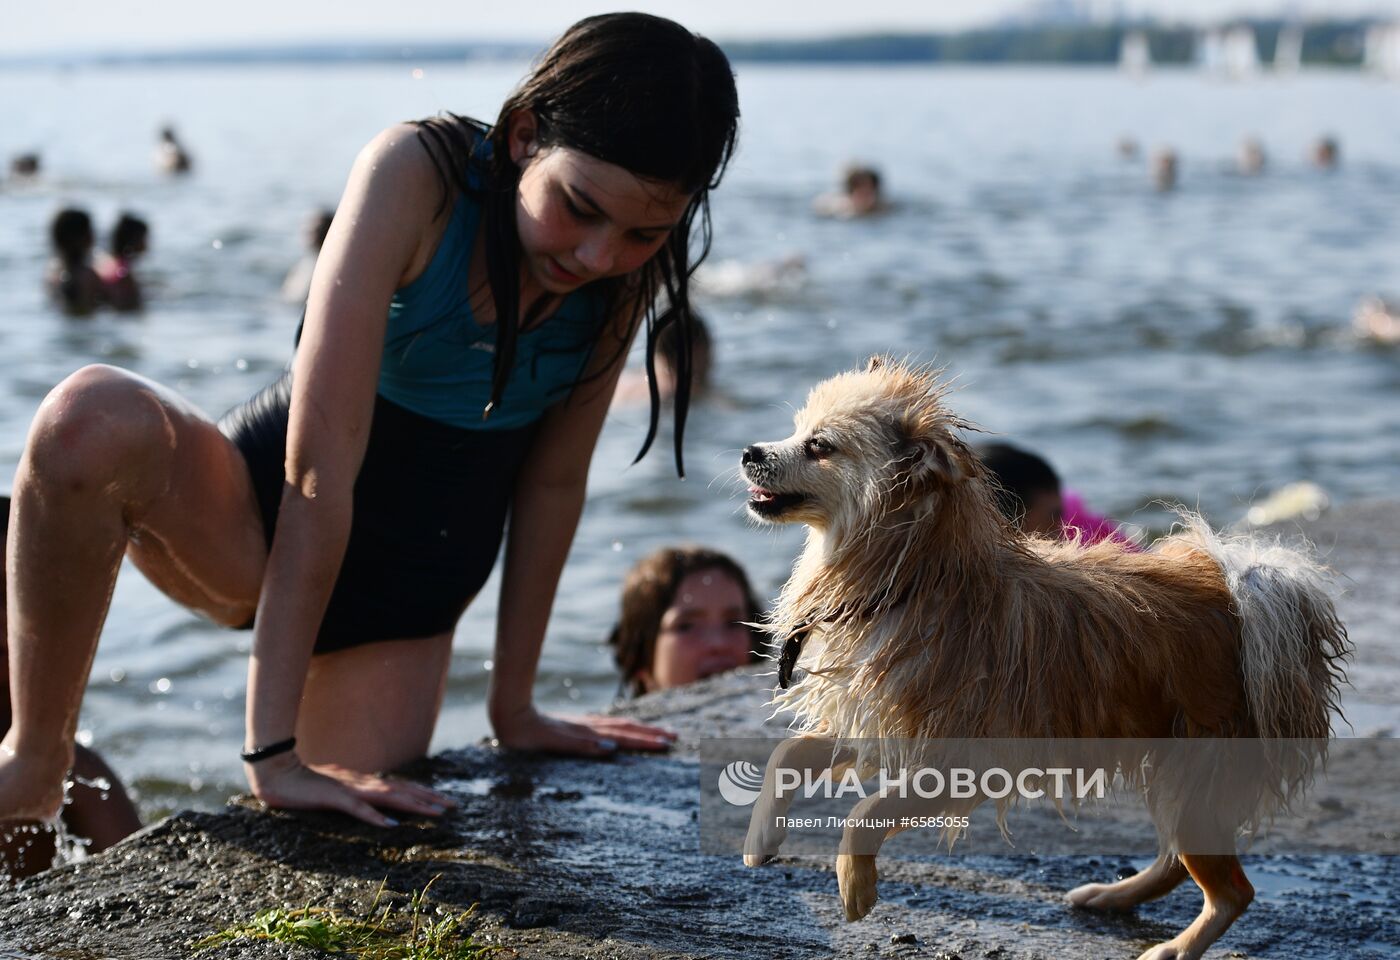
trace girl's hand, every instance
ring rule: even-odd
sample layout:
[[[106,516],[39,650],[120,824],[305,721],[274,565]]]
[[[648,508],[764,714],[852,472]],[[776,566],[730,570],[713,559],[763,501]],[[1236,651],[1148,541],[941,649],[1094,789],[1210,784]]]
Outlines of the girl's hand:
[[[398,821],[381,813],[377,807],[420,815],[437,816],[457,804],[452,798],[417,784],[355,771],[335,765],[304,766],[293,752],[244,766],[253,792],[268,808],[337,810],[370,824],[383,827],[396,826]]]
[[[517,750],[587,756],[607,756],[619,749],[666,751],[676,739],[676,733],[626,718],[595,715],[565,717],[542,714],[532,706],[493,720],[498,745]]]

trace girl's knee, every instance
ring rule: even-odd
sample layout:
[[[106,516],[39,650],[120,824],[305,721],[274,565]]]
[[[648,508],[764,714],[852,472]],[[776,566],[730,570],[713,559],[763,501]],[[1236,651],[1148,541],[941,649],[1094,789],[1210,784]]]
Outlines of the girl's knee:
[[[58,384],[41,404],[30,433],[25,457],[30,471],[49,480],[66,484],[73,492],[109,484],[152,455],[172,447],[174,429],[163,403],[146,382],[125,371],[105,365],[87,365]]]

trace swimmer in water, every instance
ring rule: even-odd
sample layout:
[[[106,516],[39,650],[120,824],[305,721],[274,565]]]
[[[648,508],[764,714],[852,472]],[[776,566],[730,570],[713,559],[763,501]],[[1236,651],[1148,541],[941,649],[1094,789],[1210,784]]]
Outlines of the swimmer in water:
[[[1236,155],[1236,171],[1242,176],[1257,176],[1263,173],[1267,164],[1267,155],[1261,142],[1256,138],[1251,136],[1242,140]]]
[[[129,213],[122,213],[112,231],[109,255],[100,264],[98,272],[103,284],[106,302],[119,312],[139,311],[143,305],[142,291],[133,271],[135,262],[148,251],[149,227],[144,220]]]
[[[1115,522],[1090,510],[1079,495],[1062,489],[1060,477],[1047,461],[1033,453],[1010,444],[998,442],[985,444],[977,448],[978,455],[996,482],[994,497],[1001,514],[1024,533],[1052,539],[1076,538],[1081,545],[1087,546],[1105,540],[1114,540],[1130,550],[1139,549]]]
[[[192,158],[178,138],[173,127],[168,126],[161,129],[155,155],[155,163],[158,170],[163,173],[173,175],[189,173],[192,169]]]
[[[1338,167],[1340,160],[1340,148],[1338,140],[1331,135],[1320,137],[1313,145],[1310,156],[1312,164],[1315,168],[1324,171],[1332,171]]]
[[[11,159],[9,171],[11,179],[18,181],[26,181],[36,179],[41,171],[41,159],[39,154],[35,152],[27,152],[16,155]]]
[[[306,252],[287,274],[281,289],[281,297],[285,302],[304,304],[309,296],[315,264],[330,228],[335,211],[323,208],[314,212],[306,223],[303,234]]]
[[[1178,156],[1174,148],[1164,147],[1154,152],[1151,164],[1151,172],[1154,188],[1159,192],[1170,192],[1176,188],[1178,180],[1179,168]]]
[[[683,333],[681,320],[673,311],[669,311],[659,319],[653,365],[658,396],[663,403],[674,400],[679,380],[678,365],[684,361],[680,340],[688,338],[690,346],[688,353],[690,368],[690,396],[692,400],[701,399],[709,389],[712,364],[713,348],[708,326],[699,313],[693,310]],[[645,370],[624,370],[614,396],[614,405],[619,407],[649,402],[650,395]]]
[[[92,221],[87,211],[75,208],[67,208],[56,214],[50,225],[50,236],[54,255],[47,269],[45,283],[51,300],[67,315],[77,317],[90,316],[104,301],[103,283],[92,265],[92,256],[95,243]]]
[[[882,190],[882,176],[876,169],[868,165],[854,164],[846,169],[843,175],[843,188],[841,192],[824,194],[816,198],[813,203],[814,212],[821,216],[839,219],[854,219],[881,213],[888,209]]]
[[[1359,306],[1353,316],[1353,328],[1359,337],[1374,344],[1386,346],[1400,344],[1400,303],[1375,296],[1366,298]]]
[[[624,583],[619,620],[608,638],[625,689],[634,696],[687,684],[761,659],[765,644],[763,633],[745,624],[757,622],[761,614],[744,570],[732,559],[723,553],[699,547],[661,548],[642,559],[628,573]]]

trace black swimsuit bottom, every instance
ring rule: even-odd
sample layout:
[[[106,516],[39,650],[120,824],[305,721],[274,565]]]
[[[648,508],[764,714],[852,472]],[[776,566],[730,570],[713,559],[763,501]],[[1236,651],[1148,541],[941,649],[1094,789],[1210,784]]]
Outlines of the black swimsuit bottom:
[[[352,524],[346,553],[313,649],[319,654],[379,641],[422,638],[450,632],[493,568],[499,550],[515,479],[531,444],[536,424],[510,430],[470,430],[442,424],[377,397],[366,453],[354,487]],[[218,428],[238,447],[247,462],[270,549],[283,491],[291,380],[289,373],[222,417]]]

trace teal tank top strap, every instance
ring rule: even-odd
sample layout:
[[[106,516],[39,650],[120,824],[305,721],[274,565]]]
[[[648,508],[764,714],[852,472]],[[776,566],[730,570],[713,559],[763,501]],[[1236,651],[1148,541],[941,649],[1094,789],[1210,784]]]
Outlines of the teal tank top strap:
[[[467,429],[511,430],[537,421],[549,406],[565,398],[583,374],[606,321],[605,297],[587,287],[567,295],[555,313],[537,326],[518,335],[515,362],[501,403],[486,420],[482,415],[490,399],[494,371],[495,327],[478,324],[472,311],[468,276],[473,250],[482,226],[483,212],[479,197],[463,192],[453,202],[449,220],[426,267],[416,279],[395,291],[390,302],[377,387],[378,394],[390,402],[441,423]],[[466,171],[468,186],[479,187],[482,178],[474,168]],[[305,318],[305,308],[295,336],[299,345]]]

